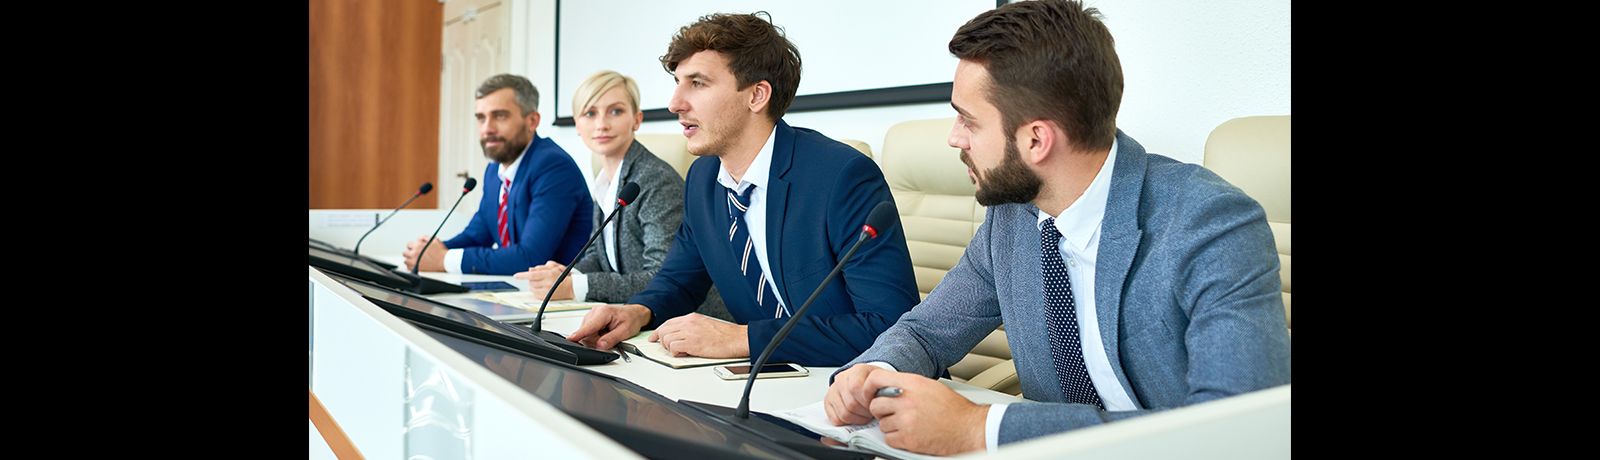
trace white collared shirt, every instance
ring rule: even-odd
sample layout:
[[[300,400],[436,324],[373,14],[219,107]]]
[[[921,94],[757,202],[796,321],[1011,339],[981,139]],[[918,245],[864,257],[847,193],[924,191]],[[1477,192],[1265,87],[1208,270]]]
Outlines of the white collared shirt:
[[[498,175],[494,180],[504,185],[504,178],[513,178],[512,186],[517,185],[514,178],[519,165],[522,159],[526,158],[528,150],[539,140],[535,138],[516,159],[508,165],[502,164],[498,166]],[[443,263],[448,273],[460,274],[465,272],[461,266],[464,253],[464,248],[456,248],[447,250]],[[497,240],[492,247],[498,248],[499,233],[494,230],[495,236],[491,239]],[[498,208],[491,210],[478,210],[478,212],[492,212],[498,214]],[[511,218],[510,213],[508,208],[508,218]]]
[[[604,213],[601,218],[609,217],[614,210],[617,194],[619,190],[620,173],[626,160],[623,160],[608,179],[599,175],[604,173],[603,168],[595,177],[595,188],[591,189],[591,195]],[[606,261],[614,271],[617,266],[617,249],[614,232],[610,230],[617,225],[614,217],[611,222],[607,222],[606,226],[602,229],[602,243],[606,248]],[[587,275],[574,268],[569,274],[568,278],[572,280],[574,299],[581,301],[586,299],[588,287]]]
[[[750,236],[765,279],[775,294],[782,294],[777,289],[766,255],[767,247],[765,237],[765,198],[769,182],[775,136],[775,125],[761,150],[746,170],[740,181],[735,183],[725,164],[719,169],[718,183],[742,195],[746,187],[756,187],[750,198],[750,202],[744,217],[746,228]],[[789,311],[782,295],[775,295],[782,309]]]

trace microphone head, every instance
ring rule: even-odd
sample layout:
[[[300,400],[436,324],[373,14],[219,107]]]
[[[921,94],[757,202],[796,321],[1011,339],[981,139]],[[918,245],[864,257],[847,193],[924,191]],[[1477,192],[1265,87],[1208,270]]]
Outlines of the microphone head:
[[[421,186],[418,192],[418,195],[428,194],[433,188],[433,185],[430,181]]]
[[[467,193],[475,189],[477,182],[476,178],[467,178],[464,185],[463,193]]]
[[[887,232],[897,221],[897,209],[892,201],[884,201],[875,206],[870,213],[862,230],[870,234],[872,238],[876,238],[880,233]]]
[[[618,194],[618,203],[623,206],[625,206],[634,201],[640,193],[640,186],[635,182],[628,182],[623,185]]]

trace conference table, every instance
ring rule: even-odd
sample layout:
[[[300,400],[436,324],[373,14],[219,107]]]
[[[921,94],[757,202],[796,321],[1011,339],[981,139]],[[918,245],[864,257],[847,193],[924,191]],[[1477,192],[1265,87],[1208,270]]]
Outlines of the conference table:
[[[434,458],[646,458],[547,403],[475,360],[470,359],[377,306],[314,267],[309,267],[311,356],[310,379],[314,420],[319,407],[337,426],[334,433],[319,429],[331,446],[341,438],[366,458],[409,458],[424,455]],[[975,452],[963,457],[1048,458],[1289,458],[1289,385],[1119,422],[1008,445],[996,453]],[[631,362],[620,359],[582,368],[629,381],[671,400],[737,407],[747,381],[717,378],[710,366],[676,369],[633,354]],[[810,405],[823,399],[834,367],[809,367],[809,376],[759,379],[751,391],[750,410],[768,413]],[[515,324],[530,321],[533,313],[511,306],[484,301],[475,293],[435,294],[427,298]],[[1019,398],[941,378],[941,382],[978,403],[1019,402]],[[587,310],[546,312],[543,329],[565,334],[577,328]],[[448,282],[506,281],[526,293],[527,282],[507,276],[428,273],[423,275]]]

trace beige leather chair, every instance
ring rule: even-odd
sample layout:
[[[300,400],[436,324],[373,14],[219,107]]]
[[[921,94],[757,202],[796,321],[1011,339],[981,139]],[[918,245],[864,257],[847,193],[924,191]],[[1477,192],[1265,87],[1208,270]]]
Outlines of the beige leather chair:
[[[1290,194],[1291,172],[1291,130],[1290,115],[1235,118],[1223,123],[1213,130],[1205,143],[1204,166],[1239,188],[1263,206],[1280,255],[1283,304],[1287,321],[1290,315],[1291,198]]]
[[[959,150],[947,145],[954,118],[902,122],[891,127],[886,134],[882,150],[878,158],[898,208],[919,289],[924,298],[960,259],[973,235],[984,219],[984,207],[977,204],[974,196],[975,188],[959,158]],[[949,369],[953,380],[1016,395],[1021,391],[1002,325],[976,346],[967,357]]]
[[[646,148],[663,160],[672,165],[682,178],[686,178],[687,172],[696,157],[687,151],[687,138],[681,134],[673,133],[671,134],[636,134],[635,138]],[[841,141],[857,149],[870,158],[872,157],[870,146],[864,142],[846,139]],[[591,154],[591,172],[598,173],[603,167],[598,156]]]

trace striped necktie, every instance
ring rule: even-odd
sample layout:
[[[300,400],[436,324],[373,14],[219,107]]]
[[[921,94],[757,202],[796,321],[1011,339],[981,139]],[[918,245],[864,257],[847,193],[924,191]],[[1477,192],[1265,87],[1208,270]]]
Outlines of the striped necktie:
[[[740,268],[755,295],[760,311],[764,311],[770,309],[774,311],[774,318],[782,318],[788,313],[777,300],[774,289],[766,280],[754,249],[753,241],[743,223],[745,214],[749,207],[750,196],[756,187],[752,184],[741,194],[737,194],[731,189],[727,189],[730,218],[729,240],[735,256],[739,258]]]
[[[498,229],[500,248],[510,247],[510,243],[509,239],[507,211],[509,199],[510,178],[503,178],[503,184],[500,191],[500,200],[498,212]]]

